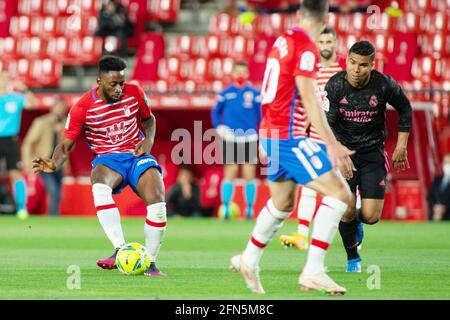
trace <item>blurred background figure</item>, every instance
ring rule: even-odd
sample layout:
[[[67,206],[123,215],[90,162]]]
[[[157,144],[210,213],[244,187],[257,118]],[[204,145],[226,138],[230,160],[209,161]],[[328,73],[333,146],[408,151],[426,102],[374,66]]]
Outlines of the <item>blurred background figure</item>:
[[[433,181],[430,189],[428,194],[429,214],[429,219],[433,221],[450,220],[450,153],[447,153],[444,157],[442,162],[443,166],[443,175],[437,176]]]
[[[36,108],[36,101],[34,96],[23,83],[17,80],[11,80],[7,72],[3,71],[0,74],[0,159],[5,159],[8,173],[11,180],[14,198],[16,205],[18,219],[24,219],[28,217],[28,213],[26,209],[26,200],[27,198],[26,185],[22,172],[22,164],[20,160],[18,134],[20,130],[22,111],[25,108]]]
[[[225,211],[224,216],[226,220],[229,216],[230,212],[230,204],[233,198],[234,184],[234,180],[238,177],[239,169],[239,164],[242,164],[242,174],[245,181],[246,218],[251,218],[253,215],[253,207],[256,197],[257,184],[255,180],[257,164],[257,155],[258,131],[261,118],[260,92],[248,83],[249,72],[247,63],[243,61],[237,61],[234,65],[232,73],[233,83],[219,94],[217,103],[212,112],[212,122],[223,142],[224,179],[221,188],[221,196]]]
[[[168,193],[166,202],[168,210],[168,216],[177,216],[190,217],[201,216],[202,209],[200,202],[200,189],[195,180],[191,166],[183,165],[179,170],[176,184],[173,185]]]
[[[128,56],[128,50],[127,39],[134,35],[134,26],[130,20],[126,8],[117,0],[105,0],[101,9],[98,21],[98,29],[95,35],[104,37],[107,36],[116,36],[119,38],[120,46],[118,53],[122,56]]]
[[[36,118],[28,131],[22,144],[22,157],[26,168],[31,170],[32,160],[37,158],[46,157],[51,157],[55,147],[61,140],[62,135],[66,119],[67,109],[65,101],[61,98],[56,101],[54,106],[49,113]],[[63,168],[52,174],[43,172],[40,173],[49,197],[49,206],[48,213],[51,217],[59,215],[59,210],[61,197],[61,193],[63,173]]]

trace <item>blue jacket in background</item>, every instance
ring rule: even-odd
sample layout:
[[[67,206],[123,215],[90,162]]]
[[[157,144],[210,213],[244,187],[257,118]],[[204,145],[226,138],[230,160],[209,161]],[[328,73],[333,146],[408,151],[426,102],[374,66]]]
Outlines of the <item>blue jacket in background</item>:
[[[219,94],[216,106],[211,113],[213,126],[216,127],[223,124],[233,130],[240,129],[244,131],[251,129],[258,131],[261,120],[260,91],[248,84],[241,88],[240,88],[233,84],[226,88]]]

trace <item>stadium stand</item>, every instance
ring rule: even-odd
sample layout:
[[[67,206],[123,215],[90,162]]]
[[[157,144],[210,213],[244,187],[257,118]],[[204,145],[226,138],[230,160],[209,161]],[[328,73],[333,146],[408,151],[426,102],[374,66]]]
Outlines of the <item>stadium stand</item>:
[[[219,13],[218,7],[227,1],[217,1],[207,4],[197,3],[198,12],[189,12],[191,1],[169,0],[122,0],[137,30],[129,45],[137,50],[135,56],[129,60],[134,67],[130,77],[141,84],[148,93],[158,120],[168,126],[158,133],[161,154],[170,160],[171,130],[180,127],[192,131],[191,123],[175,121],[181,109],[186,121],[203,120],[204,130],[211,126],[208,114],[214,103],[215,94],[229,83],[233,61],[244,59],[249,61],[252,81],[260,85],[268,52],[277,35],[295,24],[295,14],[288,13],[256,14],[252,22],[243,21],[240,15]],[[398,1],[402,14],[397,16],[385,12],[375,13],[330,13],[328,24],[336,29],[339,40],[339,52],[344,55],[349,47],[356,41],[366,38],[376,45],[376,68],[391,75],[401,83],[414,105],[414,128],[409,151],[411,170],[399,174],[392,172],[383,218],[424,219],[426,215],[426,190],[439,165],[440,155],[450,151],[449,103],[450,75],[450,0],[414,0],[410,1]],[[5,19],[0,22],[0,69],[9,71],[12,76],[22,80],[36,92],[51,89],[37,94],[43,110],[52,106],[52,96],[60,94],[63,71],[68,66],[93,66],[104,51],[105,39],[94,37],[100,0],[19,0],[15,8],[12,1],[0,0],[0,7],[4,7]],[[73,160],[68,177],[84,177],[89,171],[91,155],[82,142],[76,148],[84,148]],[[190,25],[185,16],[200,16],[215,12],[204,26],[205,33],[184,32]],[[206,179],[202,184],[202,194],[216,182],[204,182],[214,177],[214,166],[202,168]],[[73,179],[65,187],[65,198],[73,192],[81,192],[82,186]],[[36,113],[25,112],[21,136]],[[158,23],[164,27],[164,32],[147,31],[150,23]],[[395,132],[395,116],[388,115],[389,132]],[[63,95],[70,106],[79,95],[71,93]],[[392,152],[395,136],[387,139],[387,151]],[[73,213],[73,208],[64,203],[62,214]],[[87,214],[93,210],[91,205],[76,210]],[[167,166],[174,167],[168,159]],[[123,208],[133,206],[128,202]],[[80,88],[73,91],[81,92]]]

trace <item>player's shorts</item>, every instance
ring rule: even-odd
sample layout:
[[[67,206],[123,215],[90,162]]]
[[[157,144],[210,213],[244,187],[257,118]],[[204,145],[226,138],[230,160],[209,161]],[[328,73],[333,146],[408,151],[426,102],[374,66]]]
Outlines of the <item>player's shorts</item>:
[[[386,180],[387,174],[389,170],[389,162],[387,154],[383,148],[379,148],[368,152],[360,153],[358,152],[351,156],[354,165],[357,170],[354,174],[353,178],[347,181],[353,194],[356,193],[357,188],[360,190],[361,198],[378,199],[384,199],[387,181]]]
[[[22,166],[20,159],[20,155],[18,139],[17,137],[0,137],[0,160],[5,158],[6,164],[6,170],[13,170],[15,169],[20,170]]]
[[[277,181],[282,178],[286,180],[292,180],[298,184],[304,185],[324,174],[332,170],[332,165],[328,157],[324,147],[320,145],[308,138],[283,140],[277,140],[260,138],[261,150],[267,154],[268,159],[267,172],[267,176],[270,181]]]
[[[119,173],[122,177],[122,181],[118,187],[113,190],[113,194],[119,194],[128,184],[137,193],[137,185],[140,177],[148,168],[156,168],[162,176],[162,170],[155,158],[151,155],[145,155],[140,157],[136,157],[131,153],[115,153],[111,154],[100,155],[95,158],[92,163],[93,168],[100,164],[105,166]]]
[[[222,140],[222,146],[223,164],[257,164],[258,160],[258,141],[242,142],[234,142]]]

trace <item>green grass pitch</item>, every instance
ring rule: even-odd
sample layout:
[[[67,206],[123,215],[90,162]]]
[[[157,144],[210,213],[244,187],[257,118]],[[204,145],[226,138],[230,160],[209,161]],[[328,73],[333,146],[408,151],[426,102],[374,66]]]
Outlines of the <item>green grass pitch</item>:
[[[116,271],[102,270],[95,265],[96,259],[109,256],[113,251],[96,218],[58,218],[34,217],[22,222],[13,217],[0,217],[0,299],[215,299],[450,299],[450,225],[446,223],[404,223],[382,222],[377,225],[365,227],[365,238],[362,251],[363,271],[360,275],[343,273],[346,260],[340,237],[336,237],[329,251],[326,262],[331,277],[347,288],[348,292],[344,297],[328,297],[318,292],[300,292],[297,286],[298,274],[305,261],[305,254],[292,249],[285,249],[278,243],[278,235],[296,230],[295,221],[288,221],[267,248],[261,262],[261,278],[267,294],[263,296],[251,295],[240,276],[227,270],[230,257],[243,249],[254,225],[254,221],[230,221],[226,222],[210,219],[169,219],[165,241],[159,254],[158,266],[169,275],[165,278],[152,278],[141,276],[127,276]],[[144,218],[123,218],[122,224],[127,241],[144,243],[143,236]],[[68,289],[67,282],[71,275],[69,267],[74,265],[80,268],[80,289]],[[369,265],[378,266],[380,273],[380,288],[376,289],[375,273],[366,273]]]

